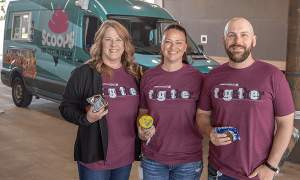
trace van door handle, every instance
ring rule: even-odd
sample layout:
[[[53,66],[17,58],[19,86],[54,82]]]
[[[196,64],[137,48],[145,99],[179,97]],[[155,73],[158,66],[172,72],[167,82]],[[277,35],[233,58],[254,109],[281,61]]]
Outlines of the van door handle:
[[[83,63],[83,61],[80,57],[80,59],[76,59],[76,62]]]
[[[65,56],[65,59],[72,60],[72,57],[69,57]]]

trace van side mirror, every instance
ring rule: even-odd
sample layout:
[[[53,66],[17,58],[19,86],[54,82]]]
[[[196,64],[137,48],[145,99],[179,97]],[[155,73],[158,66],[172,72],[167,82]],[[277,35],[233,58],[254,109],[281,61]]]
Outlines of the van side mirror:
[[[202,50],[200,51],[204,52],[204,48],[203,45],[198,45],[198,47]]]

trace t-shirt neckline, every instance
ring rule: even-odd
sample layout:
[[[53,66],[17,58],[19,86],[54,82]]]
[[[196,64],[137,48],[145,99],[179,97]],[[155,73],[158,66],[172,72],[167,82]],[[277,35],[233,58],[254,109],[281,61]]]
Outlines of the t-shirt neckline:
[[[117,72],[122,70],[123,66],[123,63],[119,68],[115,69],[111,69],[115,72]]]
[[[184,71],[184,70],[187,66],[186,65],[188,64],[183,63],[183,66],[179,69],[175,71],[169,72],[170,71],[166,71],[161,67],[162,65],[161,63],[159,66],[161,71],[168,74],[180,73],[180,72]]]
[[[254,59],[254,61],[250,66],[243,68],[239,69],[235,68],[229,66],[229,62],[227,62],[227,68],[232,71],[246,71],[250,70],[254,67],[255,67],[257,63],[258,65],[258,60]]]

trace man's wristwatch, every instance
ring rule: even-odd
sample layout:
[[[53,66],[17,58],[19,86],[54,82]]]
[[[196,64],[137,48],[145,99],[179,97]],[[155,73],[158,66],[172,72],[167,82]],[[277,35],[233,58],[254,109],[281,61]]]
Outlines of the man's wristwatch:
[[[272,166],[267,162],[265,162],[265,164],[267,167],[275,172],[275,174],[276,176],[279,172],[280,171],[279,168],[275,168]]]

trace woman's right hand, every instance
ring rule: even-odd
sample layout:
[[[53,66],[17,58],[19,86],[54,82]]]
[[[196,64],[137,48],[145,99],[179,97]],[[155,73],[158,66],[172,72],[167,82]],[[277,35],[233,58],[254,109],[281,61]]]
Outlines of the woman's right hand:
[[[152,137],[155,133],[156,129],[154,125],[151,125],[153,126],[149,129],[145,131],[146,130],[143,130],[141,126],[139,126],[137,127],[138,131],[138,135],[141,140],[148,140],[149,136],[149,135]],[[151,135],[150,134],[151,133]]]
[[[108,108],[106,111],[104,107],[97,112],[93,112],[94,108],[94,107],[91,106],[88,111],[86,115],[87,119],[90,123],[92,123],[100,119],[108,113]]]

